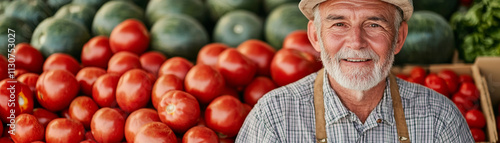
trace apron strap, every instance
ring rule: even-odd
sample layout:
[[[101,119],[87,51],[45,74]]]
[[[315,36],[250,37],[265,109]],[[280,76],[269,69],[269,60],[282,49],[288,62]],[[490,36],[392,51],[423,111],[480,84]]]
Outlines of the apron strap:
[[[323,88],[322,89],[323,83],[324,69],[318,70],[318,74],[315,80],[314,87],[314,101],[316,128],[316,139],[318,143],[323,143],[327,142],[326,127],[326,123],[324,115],[325,111],[324,105],[324,101]],[[403,109],[400,95],[398,90],[399,88],[396,82],[395,76],[391,74],[389,75],[390,81],[391,96],[393,100],[394,115],[396,121],[396,125],[398,136],[398,138],[401,143],[410,143],[409,135]]]

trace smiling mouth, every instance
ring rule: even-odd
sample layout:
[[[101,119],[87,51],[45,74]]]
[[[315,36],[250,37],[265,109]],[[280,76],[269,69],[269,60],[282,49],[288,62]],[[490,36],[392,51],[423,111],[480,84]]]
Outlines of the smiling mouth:
[[[360,59],[356,58],[352,59],[348,58],[350,59],[342,59],[343,61],[352,62],[367,62],[373,60],[371,59]]]

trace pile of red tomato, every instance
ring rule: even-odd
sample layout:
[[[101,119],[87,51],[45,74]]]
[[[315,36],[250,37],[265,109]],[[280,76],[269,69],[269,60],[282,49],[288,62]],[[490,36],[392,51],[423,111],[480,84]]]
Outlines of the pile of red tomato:
[[[483,113],[480,108],[480,104],[479,100],[480,96],[480,93],[476,86],[475,86],[473,78],[469,75],[464,74],[462,75],[458,75],[451,70],[446,69],[442,70],[437,73],[431,73],[427,74],[426,70],[419,66],[415,66],[411,71],[410,75],[400,74],[396,75],[400,78],[414,83],[420,84],[432,89],[441,94],[449,98],[453,101],[460,111],[465,118],[473,136],[473,137],[477,142],[486,140],[484,130],[483,130],[486,124],[486,120]]]
[[[0,128],[0,142],[122,142],[187,142],[194,141],[221,142],[233,142],[235,137],[252,107],[265,93],[278,87],[292,82],[320,69],[319,55],[309,43],[305,31],[299,31],[288,36],[282,49],[277,51],[266,43],[258,40],[249,40],[234,48],[218,43],[209,44],[201,49],[195,62],[179,57],[167,57],[161,53],[152,51],[146,52],[149,42],[149,35],[143,24],[134,20],[126,20],[114,29],[110,37],[100,36],[94,37],[85,44],[79,61],[74,57],[60,53],[53,54],[45,59],[38,50],[26,43],[18,44],[11,56],[15,56],[15,74],[11,76],[7,74],[7,61],[5,57],[0,57],[0,72],[0,114],[2,122]],[[15,106],[9,106],[11,95],[15,96]],[[15,91],[8,90],[15,85]]]

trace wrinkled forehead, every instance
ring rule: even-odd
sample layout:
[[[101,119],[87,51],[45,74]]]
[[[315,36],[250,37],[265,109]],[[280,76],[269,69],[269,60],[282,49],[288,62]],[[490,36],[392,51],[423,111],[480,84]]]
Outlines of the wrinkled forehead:
[[[381,18],[386,21],[395,21],[395,13],[397,9],[394,5],[378,0],[361,0],[357,1],[341,0],[329,0],[319,4],[318,7],[319,8],[321,17],[325,18],[326,17],[330,17],[334,16],[336,17],[340,17],[344,19],[359,18],[363,19],[375,17]]]

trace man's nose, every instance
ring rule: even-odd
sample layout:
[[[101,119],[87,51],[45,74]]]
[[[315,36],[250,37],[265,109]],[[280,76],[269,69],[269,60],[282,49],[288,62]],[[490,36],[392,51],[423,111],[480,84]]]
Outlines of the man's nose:
[[[356,50],[357,50],[368,47],[367,46],[367,43],[365,39],[366,36],[364,31],[362,28],[358,27],[354,27],[350,30],[349,31],[349,35],[347,41],[348,41],[346,46],[349,48]]]

